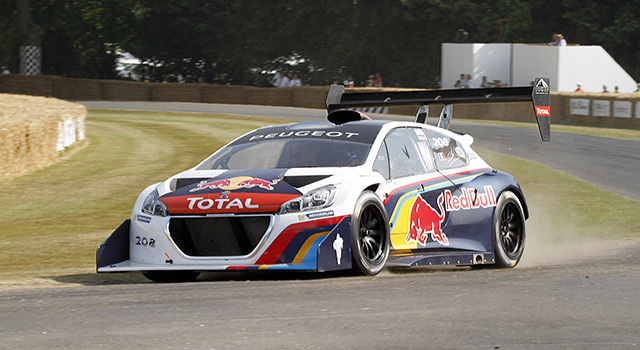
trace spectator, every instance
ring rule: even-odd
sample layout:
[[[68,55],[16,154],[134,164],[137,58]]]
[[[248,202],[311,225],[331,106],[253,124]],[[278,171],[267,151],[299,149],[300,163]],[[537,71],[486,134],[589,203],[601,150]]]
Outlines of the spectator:
[[[603,88],[602,93],[607,93],[609,92],[606,85],[603,85],[602,88],[602,90]]]
[[[466,75],[463,73],[461,73],[460,76],[460,80],[457,82],[455,87],[460,88],[468,88],[469,86],[469,81],[467,77],[470,77],[470,75]]]
[[[285,74],[283,71],[279,72],[279,76],[277,77],[274,85],[279,88],[288,87],[289,85],[289,79]]]
[[[577,87],[575,91],[574,92],[583,92],[585,91],[581,88],[581,84],[579,83],[577,83]]]
[[[355,86],[354,82],[351,77],[349,77],[343,81],[343,85],[346,87],[353,87]]]
[[[567,43],[562,34],[556,33],[555,32],[552,36],[552,41],[547,44],[550,46],[565,46],[568,44]]]
[[[381,87],[383,86],[383,82],[379,72],[375,74],[375,79],[373,81],[373,86],[376,87]]]
[[[462,87],[460,79],[459,81],[458,79],[454,85],[454,88],[460,88]]]
[[[614,86],[614,93],[619,93],[619,87],[618,86]]]
[[[637,83],[637,89],[633,92],[636,93],[640,93],[640,83]]]
[[[301,79],[300,81],[299,74],[294,74],[292,79],[289,82],[289,87],[297,87],[302,86]]]
[[[1,66],[0,69],[0,75],[10,74],[10,72],[6,66]]]
[[[365,86],[368,87],[373,87],[373,83],[374,77],[373,75],[369,75],[368,79],[365,82]]]
[[[484,76],[482,77],[482,81],[480,85],[481,88],[490,88],[494,86],[489,82],[488,83],[487,78],[488,77]]]
[[[467,74],[466,77],[467,85],[466,83],[466,88],[472,88],[476,86],[472,85],[472,78],[470,74]]]

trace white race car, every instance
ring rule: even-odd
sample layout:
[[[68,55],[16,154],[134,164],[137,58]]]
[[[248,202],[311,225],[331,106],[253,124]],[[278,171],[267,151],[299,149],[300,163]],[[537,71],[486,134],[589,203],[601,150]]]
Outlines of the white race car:
[[[140,193],[130,217],[97,249],[97,272],[139,271],[152,281],[187,281],[195,279],[201,271],[264,269],[268,270],[327,271],[350,269],[364,275],[376,275],[386,266],[470,265],[515,266],[523,254],[528,211],[523,193],[512,175],[492,169],[471,147],[474,138],[445,130],[451,117],[450,103],[521,101],[533,100],[543,141],[549,139],[549,113],[548,81],[539,79],[534,87],[370,93],[344,93],[342,86],[331,86],[327,101],[330,122],[307,122],[265,127],[250,132],[234,140],[194,167],[148,187]],[[395,104],[421,104],[415,123],[371,120],[359,112],[342,108],[365,106],[385,106]],[[426,124],[426,107],[431,103],[444,103],[438,127]]]

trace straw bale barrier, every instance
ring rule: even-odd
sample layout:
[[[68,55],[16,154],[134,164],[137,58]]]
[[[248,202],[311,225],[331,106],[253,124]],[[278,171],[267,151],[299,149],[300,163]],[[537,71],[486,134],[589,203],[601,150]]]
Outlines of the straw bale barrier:
[[[52,98],[5,94],[0,94],[0,178],[7,178],[15,176],[56,163],[60,158],[57,149],[63,148],[73,139],[84,138],[84,122],[86,115],[86,108],[81,105]],[[60,132],[64,133],[65,123],[67,128],[72,121],[75,135],[66,134],[66,138],[60,139]]]
[[[200,90],[202,84],[173,84],[165,83],[163,84],[155,84],[152,90],[151,97],[151,101],[183,102],[201,102],[201,94]]]
[[[242,86],[222,85],[204,85],[201,91],[203,103],[213,103],[236,104],[247,104],[247,99],[245,91],[246,87]]]
[[[147,101],[151,100],[151,91],[156,84],[148,83],[143,83],[128,81],[117,81],[107,80],[102,82],[102,93],[101,100],[128,101]]]
[[[299,107],[324,109],[328,86],[313,87],[309,86],[290,88],[263,88],[247,86],[215,85],[208,84],[150,83],[110,80],[98,80],[78,79],[48,76],[10,75],[0,76],[0,92],[42,96],[51,96],[72,100],[120,100],[217,103]],[[589,93],[551,92],[552,124],[563,124],[640,129],[640,93]],[[533,110],[530,103],[481,103],[479,104],[459,104],[454,107],[454,118],[481,119],[528,122],[533,122]],[[393,106],[388,109],[390,114],[415,115],[416,106]],[[399,88],[348,88],[347,91],[389,91],[408,90]],[[439,115],[441,105],[433,104],[430,108],[430,117],[435,117]]]

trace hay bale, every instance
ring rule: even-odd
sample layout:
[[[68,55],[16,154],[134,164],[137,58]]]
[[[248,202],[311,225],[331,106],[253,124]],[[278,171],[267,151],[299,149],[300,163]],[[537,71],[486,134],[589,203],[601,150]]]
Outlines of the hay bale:
[[[302,87],[296,87],[291,89],[291,107],[313,108],[322,109],[326,108],[326,98],[329,88],[325,86],[315,87],[307,86]]]
[[[83,126],[86,115],[86,108],[81,105],[51,98],[4,94],[0,94],[0,178],[7,178],[16,176],[53,164],[60,159],[56,147],[58,140],[58,124],[70,119],[76,122],[81,121]]]
[[[268,88],[250,87],[246,87],[246,92],[247,104],[256,105],[279,106],[291,106],[291,100],[292,90],[297,88]]]
[[[151,100],[151,90],[156,84],[149,83],[125,81],[110,80],[102,81],[102,96],[104,100],[127,101],[147,101]]]
[[[60,99],[91,100],[102,100],[101,86],[101,82],[98,80],[70,78],[58,78],[53,80],[53,96]]]
[[[37,75],[39,76],[29,75],[8,74],[0,76],[0,93],[8,93],[38,96],[53,96],[52,81],[58,77],[48,76]]]
[[[201,102],[201,92],[202,84],[189,84],[167,83],[155,84],[151,92],[151,100],[154,101],[179,102]]]
[[[220,85],[204,85],[201,90],[202,96],[202,102],[207,103],[241,104],[246,104],[247,100],[244,86]]]

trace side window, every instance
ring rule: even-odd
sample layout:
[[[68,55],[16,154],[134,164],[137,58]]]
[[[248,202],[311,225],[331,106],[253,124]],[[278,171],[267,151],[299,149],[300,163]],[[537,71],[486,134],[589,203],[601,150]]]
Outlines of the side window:
[[[418,148],[419,141],[415,128],[400,128],[392,131],[388,134],[385,140],[387,146],[390,166],[390,178],[397,178],[427,173],[427,169]]]
[[[428,129],[424,129],[429,141],[438,169],[442,170],[464,166],[468,164],[468,156],[465,151],[463,146],[459,144],[456,140],[444,134]]]
[[[388,153],[387,149],[386,142],[383,142],[377,155],[373,166],[373,171],[379,172],[385,179],[389,180],[390,178],[389,162],[388,157]]]

